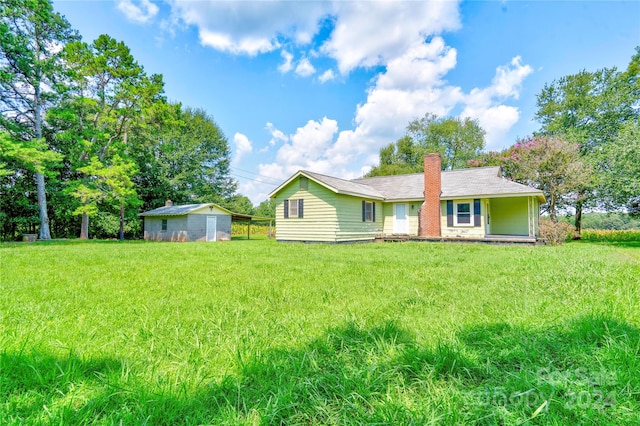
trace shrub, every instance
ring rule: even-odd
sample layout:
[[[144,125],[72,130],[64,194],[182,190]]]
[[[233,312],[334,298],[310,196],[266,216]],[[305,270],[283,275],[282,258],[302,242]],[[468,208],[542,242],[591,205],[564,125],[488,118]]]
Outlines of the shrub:
[[[540,223],[539,225],[541,238],[544,239],[547,244],[554,246],[564,244],[573,235],[574,227],[568,223],[560,221],[558,222],[553,222],[547,219],[540,219]]]

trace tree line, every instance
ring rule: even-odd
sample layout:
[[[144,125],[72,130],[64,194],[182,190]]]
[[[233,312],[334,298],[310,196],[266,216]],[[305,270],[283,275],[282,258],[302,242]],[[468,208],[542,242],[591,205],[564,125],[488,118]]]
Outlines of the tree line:
[[[372,168],[368,176],[423,172],[423,154],[434,152],[441,153],[443,169],[500,165],[504,177],[539,189],[544,192],[547,202],[543,207],[553,222],[558,222],[558,214],[569,209],[575,212],[574,226],[578,237],[582,226],[582,214],[585,209],[628,212],[633,216],[640,216],[640,47],[637,48],[626,69],[606,68],[592,72],[584,70],[547,83],[537,96],[537,111],[535,117],[540,124],[539,130],[500,151],[485,152],[485,133],[476,120],[434,116],[429,113],[410,122],[403,137],[380,150],[380,164]]]
[[[85,42],[61,14],[55,12],[50,0],[4,0],[0,7],[0,239],[18,238],[21,233],[38,233],[40,240],[54,237],[109,237],[140,234],[139,212],[161,206],[167,198],[179,203],[215,202],[233,210],[251,214],[253,207],[247,198],[237,193],[237,184],[229,175],[230,152],[228,140],[212,118],[204,110],[191,108],[166,100],[162,75],[147,73],[124,43],[103,34],[90,43]]]

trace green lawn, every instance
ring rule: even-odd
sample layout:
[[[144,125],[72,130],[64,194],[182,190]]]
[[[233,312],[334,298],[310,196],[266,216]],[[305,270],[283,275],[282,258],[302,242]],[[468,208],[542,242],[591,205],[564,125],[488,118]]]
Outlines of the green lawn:
[[[494,246],[471,244],[397,243],[349,245],[277,244],[266,239],[220,243],[167,243],[119,242],[0,244],[0,424],[523,424],[638,424],[640,420],[640,243],[573,243],[559,247]]]

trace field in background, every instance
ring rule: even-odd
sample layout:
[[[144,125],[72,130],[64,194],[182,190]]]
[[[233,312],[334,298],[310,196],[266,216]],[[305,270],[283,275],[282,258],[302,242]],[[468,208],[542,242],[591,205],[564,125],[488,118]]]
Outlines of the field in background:
[[[247,223],[239,222],[233,222],[231,228],[231,233],[233,238],[238,239],[247,238],[248,231],[247,227],[249,226],[249,234],[251,239],[254,236],[262,236],[265,238],[269,237],[269,233],[271,232],[271,235],[275,236],[275,221],[272,222],[274,223],[270,226],[268,222],[253,223],[249,225]]]
[[[397,243],[346,245],[279,244],[266,239],[220,243],[77,242],[0,245],[0,424],[340,424],[351,423],[406,424],[550,424],[637,424],[640,420],[640,248],[635,242],[598,243],[580,242],[558,247],[494,246],[471,244]]]
[[[588,241],[609,242],[615,243],[618,242],[638,242],[640,245],[640,230],[596,230],[589,229],[581,231],[581,239]]]

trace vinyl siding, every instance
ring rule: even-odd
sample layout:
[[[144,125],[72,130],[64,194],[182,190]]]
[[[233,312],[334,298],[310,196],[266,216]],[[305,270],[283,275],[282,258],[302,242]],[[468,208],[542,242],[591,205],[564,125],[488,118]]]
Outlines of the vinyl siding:
[[[324,187],[309,179],[308,184],[308,190],[300,189],[299,177],[292,181],[276,195],[276,239],[280,241],[312,241],[337,242],[337,235],[338,223],[335,205],[336,201],[336,194]],[[284,199],[304,199],[303,218],[284,218]]]
[[[480,227],[473,226],[474,220],[473,216],[475,212],[473,210],[474,199],[462,199],[460,200],[454,200],[454,216],[456,211],[455,204],[459,202],[466,202],[471,203],[472,208],[471,215],[471,224],[467,225],[455,225],[451,227],[447,226],[447,201],[441,201],[441,231],[442,237],[475,238],[484,238],[486,231],[486,199],[480,199]],[[491,214],[491,225],[493,228],[494,219],[492,207]]]
[[[364,199],[356,197],[337,194],[335,198],[335,203],[337,214],[337,220],[336,241],[340,242],[345,241],[354,241],[373,240],[377,235],[381,234],[383,224],[382,215],[382,202],[374,200]],[[375,222],[362,222],[362,200],[366,201],[375,202]]]
[[[419,227],[419,211],[422,203],[418,201],[402,203],[398,204],[406,204],[408,208],[409,230],[408,235],[418,235]],[[383,223],[383,233],[386,235],[392,235],[394,232],[395,203],[383,203],[383,210],[384,214]]]
[[[529,233],[529,221],[528,217],[529,211],[528,202],[528,197],[514,197],[510,198],[494,198],[490,200],[491,220],[491,235],[514,235],[527,236]]]
[[[230,217],[229,213],[214,206],[210,206],[210,207],[201,208],[201,209],[190,212],[189,215],[206,215],[213,216],[211,215],[218,216],[228,216]]]

